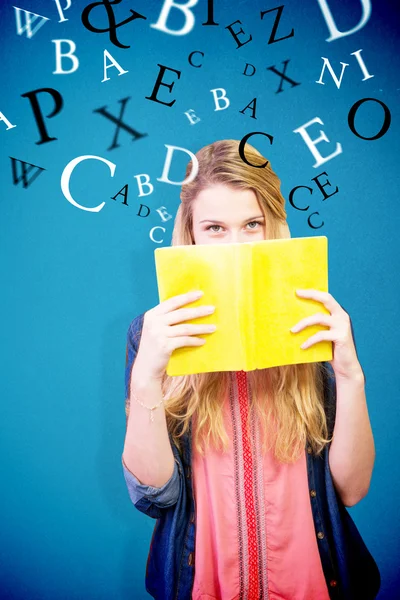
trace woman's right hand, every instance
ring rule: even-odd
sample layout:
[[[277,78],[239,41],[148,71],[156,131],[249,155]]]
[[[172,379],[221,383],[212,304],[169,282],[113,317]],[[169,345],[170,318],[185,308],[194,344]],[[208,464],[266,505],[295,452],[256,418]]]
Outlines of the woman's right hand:
[[[135,361],[135,366],[141,377],[147,380],[154,379],[161,380],[173,351],[177,348],[187,346],[200,346],[205,344],[206,340],[195,336],[197,334],[204,334],[216,331],[216,326],[211,324],[193,324],[180,322],[212,314],[216,307],[207,305],[179,308],[185,305],[199,299],[201,296],[198,292],[192,291],[187,293],[171,297],[145,312],[138,352]]]

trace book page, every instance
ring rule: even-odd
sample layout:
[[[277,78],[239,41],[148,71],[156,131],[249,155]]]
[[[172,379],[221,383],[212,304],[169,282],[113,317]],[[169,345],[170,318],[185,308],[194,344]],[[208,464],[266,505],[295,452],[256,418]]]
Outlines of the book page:
[[[319,342],[303,350],[300,345],[314,334],[328,327],[321,325],[311,325],[296,333],[291,333],[290,328],[303,318],[318,312],[330,314],[323,304],[314,300],[297,296],[296,289],[315,289],[328,292],[328,267],[327,240],[326,236],[282,239],[255,243],[253,249],[254,306],[256,334],[256,342],[254,346],[257,369],[283,365],[332,360],[332,343],[328,341]]]
[[[205,293],[200,299],[185,306],[190,307],[205,305],[212,305],[216,307],[214,313],[184,322],[193,323],[212,323],[218,327],[214,333],[196,335],[207,340],[203,346],[187,346],[174,350],[167,367],[167,374],[173,376],[197,373],[242,369],[244,364],[244,348],[241,342],[238,299],[239,295],[238,265],[240,264],[240,244],[205,244],[199,245],[174,246],[155,249],[156,270],[160,302],[170,297],[193,290],[201,290]]]

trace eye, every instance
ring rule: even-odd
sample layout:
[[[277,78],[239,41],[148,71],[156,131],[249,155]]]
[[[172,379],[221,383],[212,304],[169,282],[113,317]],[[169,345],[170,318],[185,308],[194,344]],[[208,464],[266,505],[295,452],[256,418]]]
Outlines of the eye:
[[[247,225],[254,224],[254,223],[259,225],[262,226],[263,224],[262,222],[255,220],[256,221],[252,221],[248,223],[247,224]],[[250,229],[254,230],[255,229],[259,229],[255,227],[251,227]]]
[[[207,227],[206,228],[207,231],[212,229],[214,227],[222,227],[219,225],[213,224],[215,225],[211,225]],[[217,231],[213,230],[213,232],[219,233]]]
[[[221,226],[216,224],[214,224],[207,227],[206,226],[206,231],[211,231],[215,233],[219,233],[220,231],[212,228],[221,228]],[[254,221],[249,222],[245,225],[250,225],[255,224],[261,226],[263,226],[264,223],[261,221],[254,220]],[[260,228],[256,227],[251,227],[248,229],[253,230],[257,230]]]

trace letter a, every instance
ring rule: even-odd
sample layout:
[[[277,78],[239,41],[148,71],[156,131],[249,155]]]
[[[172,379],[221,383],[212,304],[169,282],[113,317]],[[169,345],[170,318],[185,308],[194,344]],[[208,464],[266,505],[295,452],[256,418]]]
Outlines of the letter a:
[[[16,14],[16,18],[17,34],[22,35],[26,30],[26,36],[29,38],[33,37],[33,36],[40,28],[49,19],[45,17],[32,12],[27,11],[23,9],[13,6]],[[25,26],[22,25],[21,16],[21,10],[25,15]],[[39,18],[42,19],[32,30],[31,25]]]
[[[120,75],[128,73],[128,71],[123,70],[121,66],[119,64],[112,56],[107,50],[104,50],[104,77],[102,81],[103,82],[110,80],[110,79],[107,75],[107,70],[112,67],[114,67],[118,69]],[[107,58],[110,60],[110,64],[107,64],[106,60]]]
[[[13,125],[5,116],[1,111],[0,113],[0,122],[2,121],[6,123],[7,127],[6,131],[12,128],[16,127],[16,125]]]
[[[357,25],[351,29],[343,32],[339,31],[334,20],[328,4],[327,0],[317,0],[319,4],[326,22],[328,28],[331,35],[325,40],[329,42],[352,34],[358,31],[366,24],[370,17],[371,13],[371,0],[361,0],[362,10],[362,15],[361,19]]]

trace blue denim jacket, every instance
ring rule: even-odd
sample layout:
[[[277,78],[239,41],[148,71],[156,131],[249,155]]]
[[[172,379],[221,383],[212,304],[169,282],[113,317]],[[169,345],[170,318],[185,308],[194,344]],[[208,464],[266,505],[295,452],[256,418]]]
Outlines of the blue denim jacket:
[[[157,600],[190,600],[194,578],[196,517],[191,464],[191,428],[181,439],[183,449],[181,455],[169,435],[175,461],[173,475],[162,487],[157,488],[143,484],[128,470],[122,461],[123,471],[130,498],[137,509],[156,520],[151,540],[146,569],[145,586],[148,593]],[[378,566],[366,546],[355,524],[335,489],[331,475],[328,460],[329,445],[325,447],[321,455],[317,458],[308,442],[305,447],[309,488],[316,491],[310,497],[313,518],[321,562],[331,600],[373,600],[377,596],[381,582]],[[144,315],[142,312],[129,325],[127,337],[125,378],[125,398],[128,398],[131,369],[139,347]],[[327,416],[329,435],[333,432],[336,410],[336,387],[332,378],[325,378],[325,408]]]

